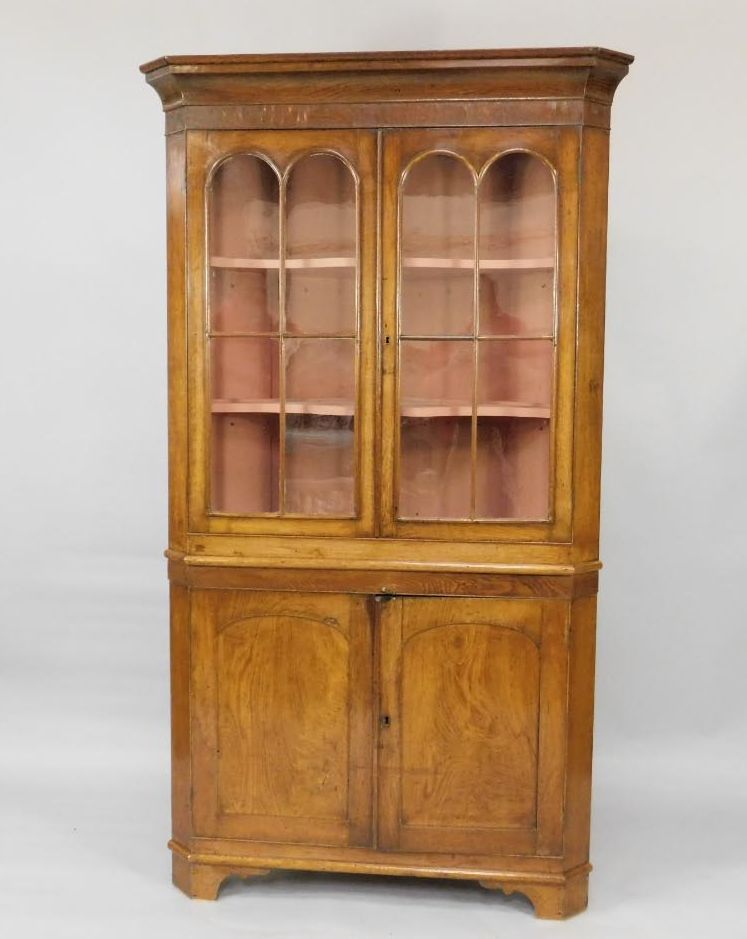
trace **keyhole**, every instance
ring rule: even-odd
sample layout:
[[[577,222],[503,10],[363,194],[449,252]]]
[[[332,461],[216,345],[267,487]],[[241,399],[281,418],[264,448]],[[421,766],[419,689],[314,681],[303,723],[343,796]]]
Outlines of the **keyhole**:
[[[391,723],[391,719],[389,715],[382,715],[380,718],[380,725],[383,727],[389,727]]]

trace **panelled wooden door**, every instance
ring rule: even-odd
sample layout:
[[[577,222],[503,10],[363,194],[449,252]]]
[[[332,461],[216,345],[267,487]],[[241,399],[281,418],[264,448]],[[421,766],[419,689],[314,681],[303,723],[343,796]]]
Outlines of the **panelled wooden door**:
[[[371,621],[366,598],[344,595],[204,590],[194,592],[192,612],[192,737],[195,829],[197,834],[267,841],[338,845],[371,844],[372,792],[372,662]]]
[[[567,604],[561,601],[442,598],[399,598],[381,605],[380,624],[381,697],[380,706],[378,817],[380,847],[389,850],[462,853],[557,854],[562,850],[563,781],[566,729],[567,653],[566,634]]]
[[[383,348],[382,531],[388,535],[455,540],[540,540],[569,536],[578,206],[578,136],[573,128],[497,128],[392,130],[384,133],[382,184],[382,288]]]

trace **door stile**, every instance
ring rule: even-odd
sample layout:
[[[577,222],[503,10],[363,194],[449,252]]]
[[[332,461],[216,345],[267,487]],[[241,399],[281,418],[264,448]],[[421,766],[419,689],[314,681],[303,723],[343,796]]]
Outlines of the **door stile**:
[[[377,646],[379,651],[378,690],[378,711],[375,715],[377,730],[377,796],[376,841],[377,847],[390,850],[399,848],[401,823],[400,814],[400,762],[401,730],[400,683],[403,603],[399,597],[383,603],[377,603]]]

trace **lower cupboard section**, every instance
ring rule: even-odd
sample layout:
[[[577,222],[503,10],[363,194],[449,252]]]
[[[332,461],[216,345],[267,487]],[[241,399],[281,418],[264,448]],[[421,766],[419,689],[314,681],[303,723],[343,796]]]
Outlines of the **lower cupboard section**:
[[[516,857],[557,859],[563,855],[569,734],[573,725],[569,714],[572,644],[568,640],[572,606],[581,600],[403,597],[192,588],[173,609],[188,614],[188,642],[180,641],[178,616],[174,635],[175,843],[287,844],[288,851],[330,849],[374,854],[478,858]],[[189,745],[188,768],[178,756]],[[583,844],[576,862],[586,861]]]

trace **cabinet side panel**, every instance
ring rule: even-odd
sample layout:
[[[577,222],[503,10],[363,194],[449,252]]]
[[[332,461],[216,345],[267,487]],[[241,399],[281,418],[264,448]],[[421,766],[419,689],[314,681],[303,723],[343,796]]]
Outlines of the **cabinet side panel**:
[[[569,700],[565,824],[565,859],[567,867],[573,867],[588,860],[591,799],[594,699],[596,612],[596,596],[580,598],[573,602],[571,616],[569,679]]]
[[[169,547],[173,550],[186,550],[187,511],[187,368],[185,269],[186,257],[186,157],[185,134],[167,137],[167,237],[168,369],[169,403],[168,426],[169,448]]]
[[[191,786],[190,725],[190,593],[188,588],[172,583],[170,592],[171,721],[172,787],[172,822],[173,838],[185,845],[191,835]]]
[[[579,253],[579,264],[577,329],[576,406],[574,433],[574,538],[576,554],[580,560],[594,560],[598,557],[603,363],[605,302],[608,165],[609,134],[602,130],[585,128],[581,131]]]

